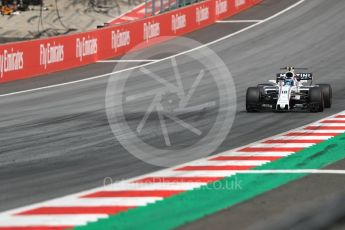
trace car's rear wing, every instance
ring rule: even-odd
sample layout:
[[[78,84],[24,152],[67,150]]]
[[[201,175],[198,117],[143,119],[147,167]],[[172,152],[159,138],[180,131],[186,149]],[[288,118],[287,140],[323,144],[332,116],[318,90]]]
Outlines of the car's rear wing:
[[[312,81],[313,79],[313,74],[311,73],[296,73],[296,78],[301,81]],[[278,80],[276,81],[282,80],[286,77],[286,73],[278,73],[277,76],[276,80]]]

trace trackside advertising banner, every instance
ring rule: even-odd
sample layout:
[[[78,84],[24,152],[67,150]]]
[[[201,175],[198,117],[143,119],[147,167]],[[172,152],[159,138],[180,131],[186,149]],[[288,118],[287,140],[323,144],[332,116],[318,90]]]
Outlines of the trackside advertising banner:
[[[111,26],[104,28],[87,32],[64,36],[0,45],[0,83],[8,82],[32,77],[85,65],[101,60],[123,55],[131,49],[144,41],[145,46],[139,48],[144,48],[161,41],[163,36],[179,36],[199,29],[212,24],[217,20],[225,18],[242,11],[262,1],[263,0],[210,0],[195,4],[159,15],[128,23],[124,25]]]

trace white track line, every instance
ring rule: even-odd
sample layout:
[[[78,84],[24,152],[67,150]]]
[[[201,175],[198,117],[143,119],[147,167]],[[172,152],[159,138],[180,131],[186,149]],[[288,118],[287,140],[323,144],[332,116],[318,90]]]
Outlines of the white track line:
[[[322,126],[337,127],[345,127],[345,123],[316,123],[312,126]]]
[[[90,198],[81,198],[73,197],[75,198],[70,198],[52,202],[46,205],[41,206],[44,207],[91,207],[114,206],[144,206],[150,203],[153,203],[159,200],[160,200],[164,199],[160,197],[120,197],[110,198],[106,197]]]
[[[229,170],[219,170],[215,171],[207,170],[187,171],[175,171],[171,170],[167,172],[166,171],[160,172],[160,171],[155,173],[155,177],[181,177],[179,178],[188,177],[228,177],[236,174]]]
[[[316,144],[312,143],[272,143],[274,144],[266,143],[258,143],[260,144],[253,145],[250,147],[259,148],[306,148]]]
[[[239,156],[243,157],[260,156],[264,156],[281,157],[285,157],[294,153],[295,152],[236,152],[233,150],[229,150],[231,151],[227,151],[221,154],[221,156]],[[244,145],[243,149],[245,147]]]
[[[204,182],[196,183],[179,183],[175,182],[177,183],[123,183],[123,185],[116,184],[116,183],[105,186],[104,187],[100,189],[99,187],[93,190],[97,193],[99,190],[110,191],[133,190],[139,191],[144,190],[178,190],[182,191],[189,190],[200,187],[205,184]],[[166,175],[167,172],[163,170],[158,172],[162,174],[154,174],[155,176],[158,175]],[[86,195],[91,193],[93,193],[89,191],[84,193],[80,195]],[[148,177],[150,175],[144,175]],[[139,177],[142,178],[144,177]]]
[[[153,62],[161,60],[159,59],[147,59],[145,60],[101,60],[96,62],[99,63],[130,63],[145,62]]]
[[[345,170],[336,170],[316,169],[294,169],[288,170],[290,169],[285,169],[279,170],[251,170],[233,171],[237,174],[332,174],[345,175]]]
[[[159,62],[171,59],[173,57],[175,57],[183,55],[203,48],[217,43],[235,36],[244,32],[273,19],[281,15],[305,2],[305,0],[300,0],[300,1],[281,11],[259,22],[244,28],[238,31],[220,38],[213,41],[194,48],[156,61],[141,65],[121,70],[96,76],[84,79],[80,79],[80,80],[63,83],[42,87],[26,90],[5,94],[0,95],[0,97],[15,95],[43,90],[73,84],[89,81],[109,76],[113,74],[121,73],[127,71],[136,69]]]
[[[0,227],[5,227],[9,226],[14,227],[26,227],[31,226],[29,227],[40,226],[78,226],[86,224],[88,222],[92,222],[96,221],[101,218],[106,218],[110,215],[102,214],[76,214],[64,215],[58,214],[60,215],[38,215],[16,216],[12,216],[2,217],[0,223]]]
[[[264,21],[262,20],[218,20],[220,21],[216,21],[216,23],[256,23]]]
[[[305,133],[306,135],[310,133],[318,134],[327,133],[342,133],[345,131],[343,130],[297,130],[297,133],[303,133],[303,134]],[[315,123],[311,123],[313,124],[309,124],[308,126],[315,126]],[[294,136],[297,137],[299,136]],[[291,137],[293,137],[292,135]],[[303,137],[302,135],[301,137]]]
[[[281,136],[277,137],[273,137],[271,140],[326,140],[332,138],[331,136]]]
[[[271,161],[257,160],[236,160],[218,161],[200,160],[198,161],[191,162],[186,166],[201,166],[205,165],[210,166],[224,166],[228,165],[235,166],[259,166],[270,162]]]
[[[345,118],[341,118],[333,117],[326,120],[333,120],[344,121],[345,119]]]

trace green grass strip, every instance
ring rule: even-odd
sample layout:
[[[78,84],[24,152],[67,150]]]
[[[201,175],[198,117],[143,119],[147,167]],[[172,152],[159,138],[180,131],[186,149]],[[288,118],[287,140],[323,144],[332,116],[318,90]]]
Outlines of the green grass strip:
[[[199,189],[194,189],[149,205],[132,209],[126,212],[103,219],[83,227],[78,227],[74,229],[93,230],[104,229],[171,229],[182,225],[188,222],[194,221],[207,215],[214,213],[231,206],[247,200],[292,181],[306,176],[308,174],[239,174],[210,184]],[[318,169],[345,158],[345,133],[338,136],[289,156],[256,168],[256,170],[283,169]]]

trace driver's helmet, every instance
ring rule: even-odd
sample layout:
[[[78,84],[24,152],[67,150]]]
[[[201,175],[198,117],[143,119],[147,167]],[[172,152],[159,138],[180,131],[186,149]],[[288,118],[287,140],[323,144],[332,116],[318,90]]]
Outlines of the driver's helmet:
[[[294,83],[293,79],[285,79],[284,81],[284,85],[287,86],[293,86],[294,84]]]

